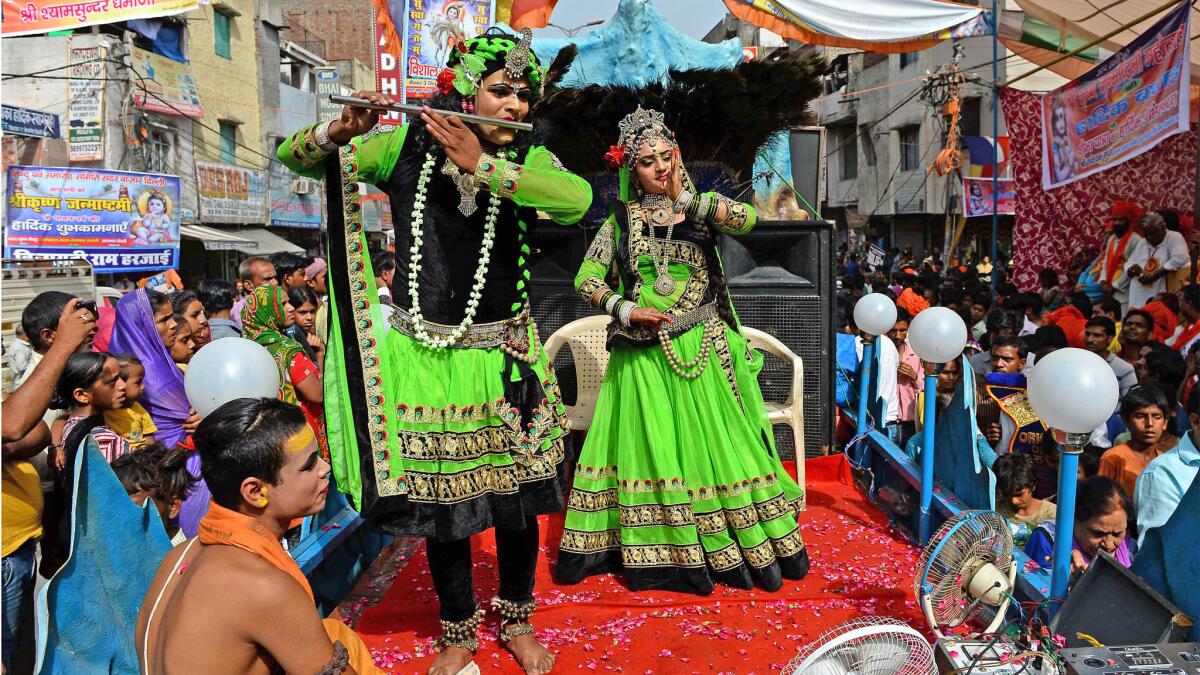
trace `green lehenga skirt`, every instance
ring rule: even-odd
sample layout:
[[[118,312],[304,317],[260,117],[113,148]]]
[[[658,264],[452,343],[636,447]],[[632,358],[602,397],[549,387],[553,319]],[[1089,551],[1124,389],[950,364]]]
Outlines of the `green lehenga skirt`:
[[[763,359],[740,334],[721,323],[703,374],[691,381],[675,373],[659,345],[642,347],[614,344],[595,415],[582,450],[568,502],[569,507],[555,573],[560,582],[570,583],[603,572],[621,572],[633,590],[659,589],[708,594],[717,582],[741,588],[779,589],[783,578],[800,579],[808,572],[808,558],[796,520],[803,491],[787,473],[777,455],[757,378]],[[704,327],[700,324],[675,339],[675,350],[683,361],[694,359],[701,349]]]

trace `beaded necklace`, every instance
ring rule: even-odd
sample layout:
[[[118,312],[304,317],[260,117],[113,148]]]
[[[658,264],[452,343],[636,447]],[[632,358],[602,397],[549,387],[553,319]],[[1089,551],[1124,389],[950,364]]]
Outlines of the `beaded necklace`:
[[[432,152],[427,152],[418,181],[410,224],[411,240],[409,269],[409,291],[414,337],[426,347],[444,349],[458,343],[472,326],[481,300],[495,238],[495,228],[500,208],[500,195],[492,191],[489,197],[479,261],[464,318],[445,338],[434,338],[427,332],[420,307],[419,276],[421,269],[424,216],[429,181],[432,176],[436,159]],[[517,288],[521,293],[521,302],[514,304],[513,310],[528,313],[528,301],[526,257],[531,251],[524,241],[526,225],[519,221],[518,232],[518,246],[521,253],[517,261],[522,275]],[[530,363],[536,362],[540,355],[536,326],[530,316],[529,325],[533,335],[522,354],[516,341],[501,345],[502,350],[515,358]],[[516,151],[508,151],[509,161],[516,160]]]

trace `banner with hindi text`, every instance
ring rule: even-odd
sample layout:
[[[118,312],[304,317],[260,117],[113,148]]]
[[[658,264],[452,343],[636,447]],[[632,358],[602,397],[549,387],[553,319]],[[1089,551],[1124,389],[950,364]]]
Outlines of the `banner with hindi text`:
[[[153,271],[176,268],[178,264],[180,178],[176,176],[78,168],[11,166],[8,170],[4,257],[16,259],[71,259],[86,258],[96,271],[107,273]]]
[[[173,15],[193,10],[199,6],[199,0],[86,0],[79,2],[55,0],[3,0],[2,33],[4,37],[33,34],[141,19]]]
[[[250,224],[262,224],[267,222],[267,178],[263,171],[227,164],[196,162],[197,180],[200,202],[201,220],[206,223]]]
[[[1015,184],[1012,178],[1004,178],[996,180],[994,185],[992,178],[980,179],[967,178],[963,177],[963,213],[965,217],[989,216],[993,214],[993,205],[995,185],[999,186],[998,195],[995,199],[998,214],[1011,215],[1015,213]]]
[[[1042,136],[1042,189],[1050,190],[1112,167],[1139,155],[1171,136],[1188,130],[1189,118],[1188,76],[1190,3],[1184,2],[1119,51],[1080,77],[1041,98]]]

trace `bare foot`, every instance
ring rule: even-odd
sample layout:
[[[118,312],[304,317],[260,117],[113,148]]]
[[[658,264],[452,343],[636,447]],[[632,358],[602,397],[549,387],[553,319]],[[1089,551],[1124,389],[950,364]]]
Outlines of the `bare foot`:
[[[457,647],[446,647],[435,660],[428,671],[428,675],[457,675],[473,661],[473,652]],[[477,669],[473,672],[478,673]]]
[[[555,662],[555,655],[539,643],[533,633],[516,637],[509,641],[501,643],[510,651],[528,675],[542,675],[549,673]]]

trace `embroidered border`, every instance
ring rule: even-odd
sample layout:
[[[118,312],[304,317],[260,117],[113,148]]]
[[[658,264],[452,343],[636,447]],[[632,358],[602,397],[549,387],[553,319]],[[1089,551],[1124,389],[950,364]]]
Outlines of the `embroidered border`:
[[[736,541],[732,542],[721,548],[715,551],[705,553],[708,564],[712,569],[718,572],[722,572],[736,567],[743,563],[743,553]]]
[[[376,354],[377,342],[373,335],[373,323],[370,316],[370,307],[378,299],[369,297],[367,281],[365,277],[366,264],[365,247],[362,240],[363,226],[360,197],[357,185],[358,173],[357,142],[352,142],[342,148],[339,162],[342,176],[343,204],[347,250],[347,264],[352,302],[350,308],[339,308],[352,314],[355,331],[354,336],[363,374],[367,407],[368,431],[372,443],[371,454],[376,480],[376,489],[380,498],[407,494],[409,490],[408,478],[403,470],[398,471],[399,475],[392,479],[392,464],[386,447],[387,437],[387,409],[379,358]]]
[[[596,467],[579,464],[576,469],[576,476],[591,480],[614,479],[616,492],[633,493],[662,492],[686,490],[689,496],[694,499],[705,500],[719,497],[734,496],[750,491],[771,487],[778,484],[778,478],[774,472],[762,476],[750,478],[733,484],[690,488],[683,479],[678,477],[654,479],[617,479],[618,467],[614,465],[601,467]],[[615,499],[616,493],[613,493],[614,499],[607,508],[616,508],[620,505]],[[611,492],[612,487],[593,494],[599,495]],[[580,488],[573,488],[573,493]]]
[[[614,255],[615,227],[611,219],[606,221],[599,230],[585,254],[584,259],[595,261],[607,266],[612,263]]]
[[[653,504],[641,505],[622,506],[618,509],[621,528],[629,528],[655,526],[662,526],[675,528],[691,526],[697,524],[690,504],[667,505]]]
[[[726,205],[727,211],[726,219],[721,223],[713,223],[714,227],[727,234],[741,234],[750,230],[752,224],[749,218],[747,205],[743,203],[718,194],[714,193],[715,198],[721,201]]]
[[[324,160],[331,152],[323,149],[318,145],[315,133],[316,128],[322,123],[317,123],[294,132],[290,138],[290,148],[293,159],[304,166],[312,166]]]
[[[668,545],[648,545],[626,546],[621,547],[623,566],[632,568],[653,567],[690,567],[695,568],[704,566],[704,554],[702,546],[698,544],[680,546]]]
[[[738,385],[733,363],[731,350],[725,325],[720,319],[710,319],[709,324],[712,329],[712,342],[715,355],[727,379],[728,384],[736,399],[739,407],[744,411],[745,407]]]
[[[550,479],[556,477],[557,467],[565,457],[562,437],[554,440],[548,449],[528,464],[517,463],[499,467],[488,464],[453,474],[430,473],[411,470],[407,471],[409,487],[409,499],[415,502],[443,504],[453,504],[477,498],[485,493],[500,494],[513,494],[518,491],[520,484]]]

